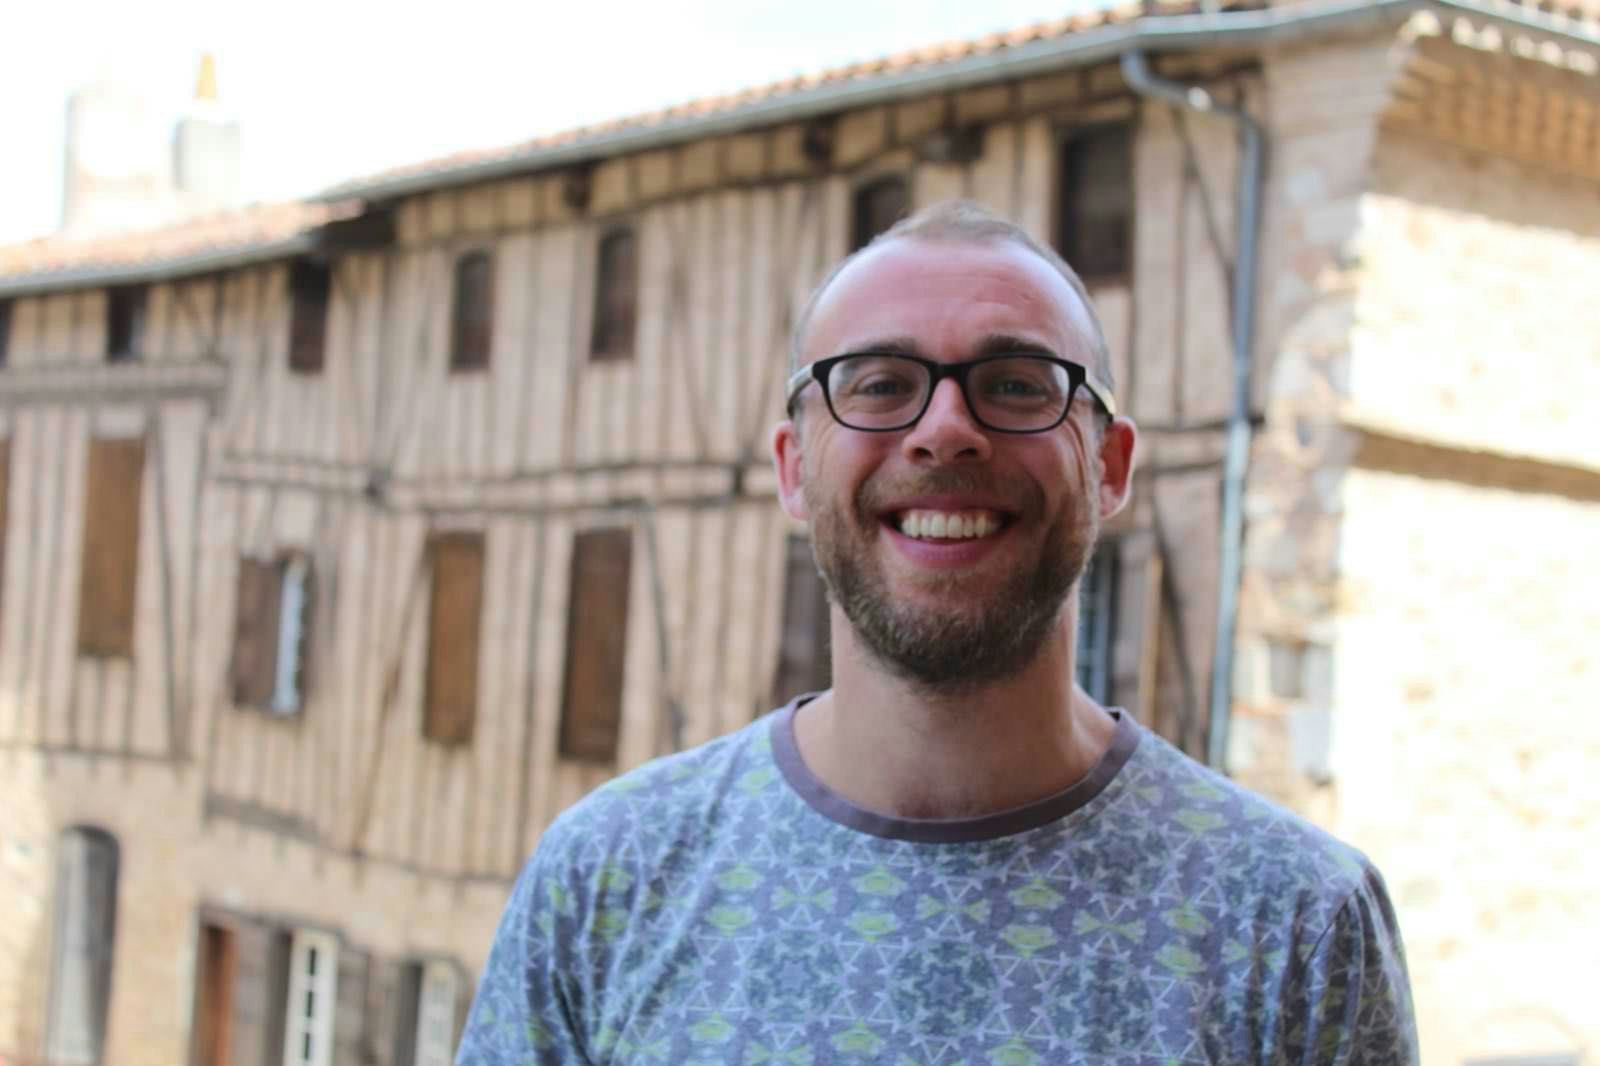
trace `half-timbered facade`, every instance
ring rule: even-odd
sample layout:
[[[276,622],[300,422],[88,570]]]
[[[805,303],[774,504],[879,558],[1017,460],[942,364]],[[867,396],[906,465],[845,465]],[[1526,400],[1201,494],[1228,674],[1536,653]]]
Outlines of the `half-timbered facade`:
[[[1080,681],[1174,740],[1350,834],[1391,872],[1413,940],[1425,1037],[1440,1055],[1546,1049],[1480,1032],[1452,997],[1469,982],[1430,916],[1439,894],[1370,805],[1398,785],[1341,735],[1389,743],[1367,703],[1376,673],[1348,649],[1380,646],[1387,621],[1345,601],[1351,564],[1370,597],[1386,572],[1379,549],[1341,553],[1340,534],[1381,545],[1381,508],[1403,506],[1410,478],[1465,515],[1516,521],[1518,492],[1548,500],[1567,560],[1595,523],[1595,447],[1556,417],[1531,450],[1466,418],[1437,428],[1373,379],[1431,387],[1422,371],[1390,368],[1407,339],[1454,338],[1447,296],[1408,315],[1404,263],[1441,269],[1440,248],[1562,249],[1569,287],[1599,281],[1600,29],[1576,7],[1308,3],[1109,11],[523,146],[355,181],[314,203],[256,208],[151,235],[0,250],[0,896],[0,1061],[215,1066],[444,1063],[509,883],[553,816],[620,770],[737,728],[797,692],[826,685],[826,612],[803,533],[779,511],[768,454],[793,318],[827,267],[913,208],[956,196],[980,199],[1060,248],[1083,272],[1109,336],[1119,396],[1142,430],[1137,500],[1110,529],[1083,587]],[[1224,474],[1230,424],[1251,433],[1237,631],[1216,656],[1229,548]],[[1499,184],[1453,177],[1453,167],[1483,168],[1540,203],[1564,237],[1540,244]],[[1524,338],[1538,373],[1563,381],[1594,349]],[[1239,277],[1252,259],[1245,409],[1236,402]],[[1270,161],[1254,183],[1234,110],[1253,117]],[[1175,101],[1122,63],[1131,51],[1194,93]],[[1466,377],[1453,394],[1494,427],[1500,410]],[[1404,702],[1432,683],[1421,660],[1392,679]],[[1572,1033],[1600,1042],[1589,1015],[1573,1011]],[[1432,531],[1426,508],[1409,514],[1414,538]],[[1557,725],[1537,752],[1571,742]],[[1212,672],[1230,663],[1219,703]]]

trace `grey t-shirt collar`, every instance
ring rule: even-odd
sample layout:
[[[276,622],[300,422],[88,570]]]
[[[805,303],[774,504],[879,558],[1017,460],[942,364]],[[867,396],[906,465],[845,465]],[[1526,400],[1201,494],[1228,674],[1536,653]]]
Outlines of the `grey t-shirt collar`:
[[[879,837],[921,843],[970,843],[1010,836],[1050,824],[1085,806],[1103,791],[1132,756],[1142,732],[1125,711],[1111,709],[1118,726],[1108,750],[1084,778],[1061,791],[1019,807],[973,818],[931,819],[907,819],[860,807],[826,787],[804,763],[794,736],[794,722],[797,709],[818,695],[812,692],[795,698],[776,713],[771,724],[771,741],[774,758],[787,783],[809,806],[826,818],[845,827]]]

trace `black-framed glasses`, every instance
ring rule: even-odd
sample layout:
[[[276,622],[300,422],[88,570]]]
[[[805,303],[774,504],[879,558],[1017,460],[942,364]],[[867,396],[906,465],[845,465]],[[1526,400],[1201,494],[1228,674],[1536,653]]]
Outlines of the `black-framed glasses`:
[[[1078,388],[1083,386],[1109,417],[1115,417],[1115,404],[1110,392],[1091,380],[1082,365],[1043,353],[1026,352],[988,356],[964,362],[942,363],[909,354],[864,352],[843,354],[818,360],[797,371],[788,381],[787,407],[791,416],[800,391],[813,380],[819,384],[833,419],[848,428],[866,432],[893,432],[911,427],[923,416],[941,379],[955,378],[974,421],[988,430],[1007,433],[1038,433],[1053,429],[1065,419]]]

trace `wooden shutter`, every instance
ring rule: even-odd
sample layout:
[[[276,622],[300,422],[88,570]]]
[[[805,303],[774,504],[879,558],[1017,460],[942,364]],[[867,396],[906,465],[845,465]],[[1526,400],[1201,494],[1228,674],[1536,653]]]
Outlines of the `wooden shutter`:
[[[92,440],[86,482],[78,629],[79,651],[86,655],[105,657],[129,657],[133,652],[141,502],[145,446],[144,439]]]
[[[0,605],[3,605],[3,595],[5,580],[5,558],[7,543],[7,515],[9,495],[10,451],[10,438],[0,438]]]
[[[109,1004],[111,974],[115,943],[119,856],[116,840],[99,829],[77,828],[64,831],[59,840],[55,935],[46,1047],[47,1059],[62,1066],[95,1066],[102,1058]]]
[[[121,362],[136,359],[142,352],[146,319],[147,287],[140,285],[112,288],[108,290],[107,315],[107,339],[106,358],[108,362]]]
[[[877,180],[861,187],[855,193],[851,250],[862,248],[908,214],[910,205],[909,191],[905,180],[899,177],[890,177]]]
[[[452,533],[432,536],[428,545],[432,573],[424,737],[448,744],[469,743],[473,737],[477,687],[484,559],[483,537],[475,533]]]
[[[771,702],[778,706],[798,695],[831,687],[831,661],[829,649],[830,615],[825,586],[817,570],[809,540],[804,534],[791,534],[786,541],[783,613],[780,645]]]
[[[633,228],[623,227],[608,232],[599,245],[597,260],[594,323],[591,341],[591,355],[594,360],[628,359],[634,354],[637,311],[638,276],[637,241]]]
[[[268,708],[273,691],[277,656],[283,570],[279,565],[256,559],[240,558],[237,582],[234,647],[230,670],[233,699],[236,706]]]
[[[232,1066],[234,1004],[237,957],[234,930],[211,923],[202,923],[198,951],[192,1066]]]
[[[234,929],[234,976],[230,1066],[282,1066],[284,1025],[286,1017],[290,938],[287,933],[263,924],[251,922],[238,924]]]
[[[8,362],[13,303],[9,300],[0,300],[0,367],[4,367]]]
[[[1064,258],[1086,279],[1126,278],[1131,271],[1133,222],[1132,127],[1126,124],[1093,128],[1074,135],[1063,143],[1061,151],[1057,245]]]
[[[290,370],[297,373],[318,374],[324,367],[326,329],[331,290],[331,271],[327,265],[306,260],[297,260],[292,265],[290,275],[291,318],[288,361]]]
[[[464,255],[457,262],[455,275],[451,357],[450,364],[452,370],[474,370],[486,368],[490,361],[493,321],[493,262],[488,253],[479,251]]]
[[[618,745],[625,663],[631,563],[631,531],[624,529],[587,531],[576,536],[573,551],[569,598],[566,663],[560,749],[563,756],[602,762],[614,762]]]

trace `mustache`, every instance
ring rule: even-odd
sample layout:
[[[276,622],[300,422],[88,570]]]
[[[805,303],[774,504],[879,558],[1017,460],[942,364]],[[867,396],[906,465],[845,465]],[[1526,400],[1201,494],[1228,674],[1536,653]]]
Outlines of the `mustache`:
[[[1003,502],[1005,508],[1024,518],[1036,516],[1043,511],[1043,494],[1038,485],[1026,478],[994,472],[946,467],[913,476],[880,475],[870,478],[858,488],[854,502],[858,518],[864,522],[872,522],[896,500],[923,495],[979,495]]]

